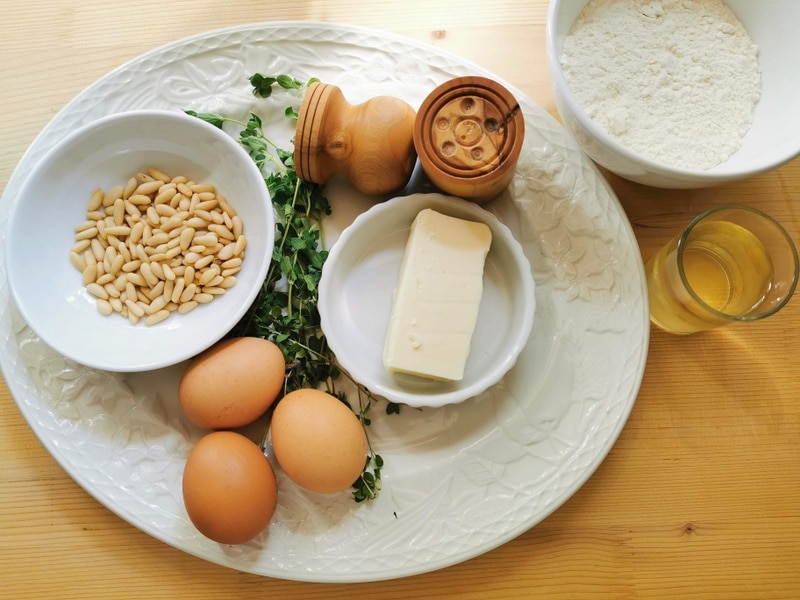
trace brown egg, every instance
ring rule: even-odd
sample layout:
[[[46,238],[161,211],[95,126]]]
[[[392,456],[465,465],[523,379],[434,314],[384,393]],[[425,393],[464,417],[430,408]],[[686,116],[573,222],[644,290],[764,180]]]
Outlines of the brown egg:
[[[185,507],[192,523],[206,537],[223,544],[240,544],[252,539],[268,525],[275,511],[277,500],[277,486],[274,472],[268,460],[259,447],[243,435],[228,431],[217,431],[204,436],[190,452],[183,472],[182,488]]]
[[[349,407],[332,395],[316,389],[302,389],[290,393],[280,400],[274,410],[271,425],[272,444],[278,463],[290,479],[309,491],[326,494],[346,490],[358,479],[365,466],[368,446],[365,432],[358,418]]]
[[[181,377],[178,394],[180,404],[187,418],[199,426],[214,429],[228,429],[244,426],[256,420],[271,406],[284,385],[285,361],[281,350],[270,341],[256,337],[240,337],[222,341],[202,353],[191,362]]]

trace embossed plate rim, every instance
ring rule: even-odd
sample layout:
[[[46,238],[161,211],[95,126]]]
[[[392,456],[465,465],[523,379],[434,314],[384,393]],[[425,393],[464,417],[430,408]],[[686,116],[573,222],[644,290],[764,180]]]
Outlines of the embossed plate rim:
[[[310,523],[275,524],[259,539],[242,547],[222,548],[193,531],[178,503],[174,481],[180,478],[180,460],[199,433],[173,415],[174,406],[157,399],[177,378],[174,370],[152,373],[153,390],[136,388],[139,383],[116,374],[79,369],[42,346],[21,321],[9,299],[4,273],[0,285],[0,328],[8,334],[0,350],[0,365],[17,405],[39,439],[70,476],[102,504],[144,532],[190,554],[243,571],[285,579],[332,582],[369,581],[414,575],[461,562],[501,545],[543,520],[578,490],[608,454],[629,416],[643,376],[649,335],[643,269],[632,229],[609,185],[554,119],[508,83],[502,82],[520,99],[527,117],[542,129],[532,134],[507,201],[493,203],[491,209],[520,234],[527,253],[536,257],[538,327],[521,359],[534,375],[515,369],[499,385],[463,407],[428,414],[413,423],[436,433],[419,442],[425,449],[426,470],[413,451],[388,449],[384,490],[376,504],[354,506],[349,498],[319,501],[282,486],[284,517],[301,501],[312,517],[325,513],[320,507],[339,510],[338,521],[306,536],[300,529]],[[46,147],[76,124],[111,110],[109,93],[133,80],[151,83],[157,69],[168,65],[190,70],[205,59],[218,59],[247,75],[256,70],[293,67],[270,53],[272,45],[285,44],[303,57],[313,49],[355,61],[372,75],[407,78],[401,91],[418,101],[425,90],[413,83],[424,75],[430,81],[465,74],[494,75],[476,65],[434,47],[369,28],[310,22],[258,23],[197,34],[143,54],[102,77],[66,105],[37,136],[13,172],[0,204],[0,237],[5,237],[9,208],[22,181]],[[116,429],[106,438],[86,426],[95,412],[126,424],[122,434],[152,436],[160,445],[119,443]],[[570,399],[597,403],[605,415],[598,423],[586,409],[573,414],[540,414],[559,409],[546,400],[563,392],[574,393]],[[364,95],[393,84],[334,71],[334,65],[321,61],[333,79]],[[611,396],[588,375],[607,376],[606,359],[619,367],[618,380],[602,382],[622,394]],[[628,334],[615,359],[593,350],[598,340],[604,343]],[[224,91],[239,112],[248,107],[247,85]],[[456,471],[440,482],[437,463],[450,467],[454,449],[459,456]],[[82,462],[91,449],[103,468],[86,469]],[[546,389],[551,383],[539,374],[582,389]],[[564,440],[545,429],[545,416],[553,418]],[[598,253],[587,272],[582,257],[588,250]],[[380,523],[385,537],[370,538],[368,529]],[[377,418],[378,438],[394,424]],[[440,527],[432,538],[418,525],[422,522]],[[584,376],[562,382],[563,367]],[[151,475],[134,486],[119,477]],[[53,374],[71,378],[69,387],[63,385]],[[529,219],[535,216],[538,228],[533,236]],[[203,108],[172,102],[174,108]],[[224,52],[237,47],[235,60]],[[259,65],[243,67],[248,58]]]

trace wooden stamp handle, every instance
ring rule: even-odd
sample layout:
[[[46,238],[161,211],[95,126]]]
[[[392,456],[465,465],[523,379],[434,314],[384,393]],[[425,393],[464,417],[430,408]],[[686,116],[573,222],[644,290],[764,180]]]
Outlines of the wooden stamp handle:
[[[378,195],[394,192],[404,187],[410,178],[417,157],[413,141],[413,132],[416,113],[406,102],[390,96],[379,96],[355,106],[347,102],[339,88],[331,84],[315,83],[308,88],[300,109],[295,138],[295,164],[299,178],[316,183],[324,183],[335,174],[344,174],[361,192]]]

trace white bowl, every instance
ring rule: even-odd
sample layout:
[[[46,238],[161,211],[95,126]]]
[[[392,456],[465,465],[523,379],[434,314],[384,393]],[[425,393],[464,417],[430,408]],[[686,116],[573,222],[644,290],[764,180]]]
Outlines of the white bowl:
[[[216,127],[178,111],[133,111],[106,117],[77,130],[60,142],[35,166],[21,188],[10,217],[7,241],[7,272],[12,295],[25,321],[42,340],[62,355],[90,367],[121,372],[153,370],[188,359],[222,338],[241,318],[255,298],[266,276],[274,243],[274,215],[269,195],[260,171],[237,141]],[[92,190],[125,184],[130,176],[149,167],[156,167],[173,176],[184,175],[195,181],[213,183],[243,220],[247,246],[244,260],[235,285],[220,296],[186,314],[174,313],[157,325],[134,324],[119,314],[103,315],[98,312],[94,297],[88,292],[77,269],[70,264],[69,253],[75,241],[75,226],[84,221]]]
[[[570,90],[561,69],[560,58],[564,41],[573,23],[586,5],[588,0],[552,0],[549,7],[546,34],[549,67],[552,76],[555,102],[563,122],[584,150],[595,162],[622,177],[643,184],[658,187],[680,189],[699,188],[742,179],[772,170],[800,155],[800,113],[797,93],[800,88],[800,37],[797,33],[797,24],[800,20],[800,3],[795,0],[773,0],[769,2],[746,0],[726,0],[727,4],[740,20],[759,49],[759,61],[762,74],[761,97],[754,111],[751,129],[744,137],[740,149],[725,162],[706,170],[692,170],[668,166],[650,159],[626,148],[590,118]]]
[[[460,402],[479,394],[498,382],[513,366],[528,340],[533,324],[535,308],[534,283],[529,262],[509,229],[487,210],[469,201],[437,194],[416,194],[380,203],[358,216],[334,244],[324,265],[319,290],[319,309],[323,331],[340,364],[358,382],[375,394],[392,401],[413,406],[439,406]],[[412,221],[423,208],[431,208],[447,215],[486,223],[492,231],[492,242],[484,272],[484,289],[463,380],[448,382],[390,373],[383,366],[383,349],[392,303],[392,298]]]

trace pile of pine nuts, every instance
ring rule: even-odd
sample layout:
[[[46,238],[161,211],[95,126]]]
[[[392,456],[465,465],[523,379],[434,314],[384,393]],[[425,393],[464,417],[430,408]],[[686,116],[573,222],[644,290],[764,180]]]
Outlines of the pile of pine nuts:
[[[83,284],[96,299],[97,310],[104,315],[118,313],[135,323],[142,321],[147,325],[159,323],[175,312],[187,313],[199,305],[208,303],[234,285],[242,264],[246,242],[241,219],[211,183],[196,183],[183,176],[170,177],[155,167],[130,178],[124,186],[115,186],[107,190],[96,189],[89,200],[85,221],[75,227],[75,243],[69,253],[70,262],[81,272]]]

